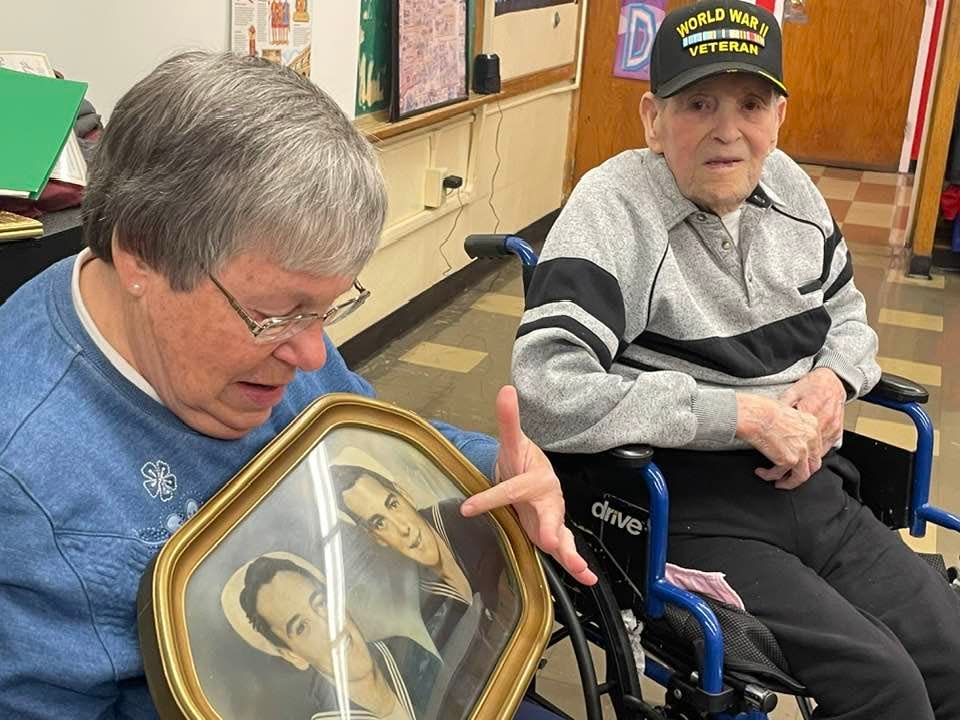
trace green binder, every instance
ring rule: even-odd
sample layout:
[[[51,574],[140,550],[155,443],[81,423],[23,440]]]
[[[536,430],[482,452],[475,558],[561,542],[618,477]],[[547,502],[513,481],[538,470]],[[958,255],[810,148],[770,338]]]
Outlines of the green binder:
[[[74,125],[75,119],[87,87],[86,83],[57,79],[0,68],[0,145],[0,191],[13,191],[4,194],[27,193],[31,199],[36,199],[41,193]]]

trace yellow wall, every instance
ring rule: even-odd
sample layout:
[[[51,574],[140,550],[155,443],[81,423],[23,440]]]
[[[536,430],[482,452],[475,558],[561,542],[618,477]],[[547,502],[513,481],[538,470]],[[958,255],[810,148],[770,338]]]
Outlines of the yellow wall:
[[[499,232],[517,231],[560,206],[572,91],[567,83],[483,107],[438,125],[384,142],[378,146],[389,193],[390,211],[379,249],[359,278],[373,293],[362,310],[330,328],[331,338],[339,344],[381,319],[470,261],[462,249],[466,234],[494,232],[496,221],[488,203],[497,156],[494,150],[498,122],[500,165],[493,190],[493,203],[500,218]],[[459,206],[456,190],[448,194],[440,208],[430,209],[424,207],[424,178],[428,167],[444,167],[465,179],[459,192],[464,208],[454,229]],[[441,254],[439,245],[450,234],[444,250],[450,269]]]
[[[577,20],[582,4],[566,4],[494,16],[494,2],[486,2],[485,7],[486,13],[484,43],[484,52],[499,54],[502,78],[509,79],[575,61],[577,44]]]

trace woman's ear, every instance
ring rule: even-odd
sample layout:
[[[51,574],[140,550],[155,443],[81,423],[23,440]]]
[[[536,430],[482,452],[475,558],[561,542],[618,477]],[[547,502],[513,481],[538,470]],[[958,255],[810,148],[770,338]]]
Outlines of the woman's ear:
[[[112,264],[120,280],[122,288],[132,295],[138,297],[143,294],[151,274],[147,265],[139,258],[131,252],[125,249],[120,245],[116,229],[115,229],[112,236],[111,249]]]
[[[663,149],[663,144],[659,132],[659,117],[663,109],[664,101],[657,98],[650,92],[645,92],[641,99],[639,110],[642,122],[643,122],[647,146],[655,153],[662,153]]]

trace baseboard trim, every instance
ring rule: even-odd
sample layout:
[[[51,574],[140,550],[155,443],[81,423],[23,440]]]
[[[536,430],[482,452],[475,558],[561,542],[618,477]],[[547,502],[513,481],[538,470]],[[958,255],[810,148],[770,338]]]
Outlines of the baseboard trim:
[[[407,303],[340,345],[339,350],[349,366],[359,365],[375,355],[387,344],[397,339],[415,327],[431,314],[448,303],[465,290],[478,284],[485,278],[501,269],[504,263],[517,262],[516,258],[507,257],[491,260],[477,260],[448,276],[413,298]],[[537,248],[541,247],[560,211],[557,209],[515,233]]]
[[[912,277],[916,277],[926,279],[931,279],[930,271],[933,264],[931,257],[911,254],[907,275]]]

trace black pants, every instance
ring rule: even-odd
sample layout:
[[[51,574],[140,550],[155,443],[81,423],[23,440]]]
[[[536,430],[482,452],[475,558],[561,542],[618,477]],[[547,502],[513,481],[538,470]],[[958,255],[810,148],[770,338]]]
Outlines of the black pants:
[[[823,468],[795,491],[781,491],[754,475],[754,469],[771,465],[756,452],[717,453],[658,451],[655,460],[667,477],[671,500],[669,560],[684,567],[723,572],[750,612],[770,628],[787,657],[792,675],[806,685],[819,705],[814,717],[826,720],[960,720],[960,600],[939,575],[845,490],[843,485],[857,479],[855,468],[834,452],[826,457]]]

